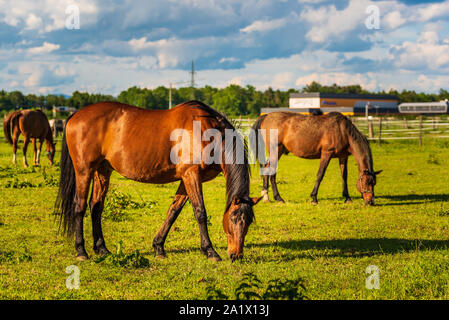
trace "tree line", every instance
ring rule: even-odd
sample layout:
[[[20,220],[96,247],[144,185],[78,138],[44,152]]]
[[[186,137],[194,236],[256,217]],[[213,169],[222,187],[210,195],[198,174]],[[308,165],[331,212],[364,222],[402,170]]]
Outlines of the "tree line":
[[[184,87],[171,89],[171,100],[173,106],[180,103],[195,99],[200,101],[230,116],[254,116],[259,115],[261,108],[269,107],[273,108],[288,107],[290,93],[309,92],[363,94],[392,94],[398,97],[399,102],[418,102],[437,101],[449,99],[449,92],[443,88],[437,93],[419,93],[412,90],[405,90],[399,91],[395,90],[371,92],[358,85],[341,86],[334,84],[330,86],[322,85],[316,82],[312,82],[301,89],[275,90],[270,87],[264,90],[257,90],[254,86],[248,85],[244,87],[232,84],[224,88],[218,88],[207,86],[200,88]],[[0,90],[0,112],[3,113],[16,109],[40,108],[50,110],[55,106],[66,106],[78,109],[91,104],[103,101],[117,101],[148,109],[168,109],[170,92],[168,88],[161,86],[154,89],[142,88],[133,86],[116,96],[75,91],[69,96],[50,94],[46,95],[24,94],[19,91],[8,92],[4,90]]]

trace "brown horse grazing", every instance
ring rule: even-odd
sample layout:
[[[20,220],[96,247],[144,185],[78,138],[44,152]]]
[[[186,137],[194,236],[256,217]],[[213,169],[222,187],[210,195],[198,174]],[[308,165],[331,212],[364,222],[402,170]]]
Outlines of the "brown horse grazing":
[[[34,149],[34,165],[40,165],[40,155],[44,139],[46,144],[46,152],[51,165],[53,165],[53,160],[55,152],[55,143],[53,143],[53,138],[51,129],[46,115],[40,110],[23,110],[10,113],[4,120],[4,132],[7,142],[13,145],[13,163],[16,164],[16,160],[17,144],[21,133],[24,137],[23,152],[23,163],[26,168],[28,165],[26,154],[28,145],[31,139],[32,140]],[[36,146],[36,139],[39,139],[39,147]]]
[[[277,143],[278,155],[271,155],[265,167],[278,161],[282,155],[290,152],[299,157],[307,159],[320,159],[320,166],[315,185],[311,194],[312,203],[316,204],[318,189],[331,158],[339,158],[341,173],[343,181],[343,196],[346,202],[351,202],[347,186],[347,161],[350,154],[354,156],[359,168],[359,177],[357,183],[357,189],[362,194],[365,204],[374,205],[374,187],[376,183],[376,175],[382,171],[373,171],[373,161],[368,140],[363,135],[352,123],[348,118],[337,112],[332,112],[325,115],[313,115],[307,116],[291,112],[274,112],[259,117],[252,128],[256,134],[255,146],[251,146],[257,153],[257,146],[265,146],[266,141],[270,141],[270,129],[277,129],[278,137],[272,144]],[[269,201],[268,191],[270,179],[275,200],[284,202],[279,193],[276,182],[276,172],[263,176],[263,191],[264,201]],[[266,129],[266,139],[261,134],[260,129]],[[268,153],[277,146],[267,146]],[[260,134],[262,144],[257,140]]]
[[[213,109],[196,100],[179,105],[169,110],[147,110],[116,102],[104,102],[88,106],[75,113],[67,120],[62,144],[60,188],[55,211],[60,217],[60,223],[68,235],[75,235],[75,247],[78,259],[83,260],[89,258],[84,246],[83,231],[83,219],[88,202],[89,187],[93,179],[92,193],[89,203],[91,213],[94,243],[93,248],[97,254],[108,254],[101,228],[101,216],[111,174],[113,170],[130,179],[141,182],[159,184],[181,181],[165,221],[152,242],[157,256],[165,257],[164,244],[168,233],[187,200],[190,199],[200,231],[201,241],[201,250],[209,259],[222,260],[213,247],[208,234],[206,213],[202,191],[202,183],[215,178],[222,171],[226,179],[226,189],[227,201],[223,221],[224,230],[227,235],[228,255],[232,260],[241,258],[243,254],[244,238],[254,217],[253,206],[261,199],[249,198],[249,168],[246,147],[242,163],[237,163],[236,149],[239,143],[245,144],[238,134],[225,142],[232,142],[233,148],[217,148],[220,161],[208,164],[202,159],[198,162],[190,161],[195,154],[193,150],[205,151],[205,141],[194,142],[194,122],[199,123],[201,132],[213,128],[221,137],[225,135],[225,131],[234,128],[226,118]],[[181,129],[187,132],[187,140],[183,135],[181,151],[183,162],[172,161],[172,153],[179,144],[172,139],[173,133]],[[230,157],[233,161],[222,161]],[[224,146],[225,140],[219,140]]]

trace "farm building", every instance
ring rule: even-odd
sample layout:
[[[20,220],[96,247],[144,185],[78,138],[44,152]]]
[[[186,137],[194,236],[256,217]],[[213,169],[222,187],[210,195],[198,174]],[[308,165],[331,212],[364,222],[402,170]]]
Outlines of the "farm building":
[[[398,107],[400,113],[409,114],[440,114],[448,112],[448,102],[446,99],[445,101],[433,102],[419,102],[405,103],[401,103]]]
[[[319,110],[325,113],[337,111],[347,115],[361,114],[365,115],[367,110],[369,114],[385,114],[398,113],[398,98],[394,95],[353,94],[346,94],[324,93],[312,92],[314,93],[291,93],[289,99],[289,108],[262,108],[261,112],[262,114],[279,111],[288,111],[309,114],[314,111]]]

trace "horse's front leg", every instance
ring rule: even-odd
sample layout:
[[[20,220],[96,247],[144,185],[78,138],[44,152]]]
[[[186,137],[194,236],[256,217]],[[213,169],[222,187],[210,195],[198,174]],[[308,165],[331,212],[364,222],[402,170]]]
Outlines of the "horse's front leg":
[[[213,246],[209,237],[207,225],[207,216],[204,204],[203,196],[202,191],[202,186],[198,170],[198,167],[190,167],[184,174],[182,179],[184,183],[186,190],[187,194],[189,198],[194,211],[195,217],[199,225],[200,234],[201,238],[201,249],[202,253],[206,255],[208,259],[217,261],[221,261],[220,257],[213,247]]]
[[[349,195],[347,183],[347,174],[348,176],[347,169],[347,164],[348,158],[346,157],[344,158],[339,158],[341,173],[343,184],[343,196],[345,199],[345,203],[349,203],[353,201],[352,200]]]
[[[322,153],[320,163],[320,167],[317,175],[317,179],[313,190],[311,194],[312,200],[312,204],[316,204],[318,203],[317,196],[319,187],[331,158],[331,154],[326,153]]]
[[[42,148],[43,140],[41,139],[40,138],[39,143],[37,151],[37,164],[40,165],[40,157]]]
[[[164,248],[164,244],[169,231],[173,224],[176,220],[180,213],[188,198],[185,188],[184,183],[181,181],[173,201],[168,211],[167,216],[163,224],[158,232],[155,236],[153,242],[153,247],[155,251],[156,256],[161,258],[165,258],[166,254]]]

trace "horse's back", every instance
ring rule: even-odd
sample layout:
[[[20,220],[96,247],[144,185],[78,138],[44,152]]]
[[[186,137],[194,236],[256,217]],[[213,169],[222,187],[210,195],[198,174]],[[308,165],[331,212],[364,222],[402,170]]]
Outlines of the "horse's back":
[[[178,141],[172,141],[171,136],[175,129],[184,129],[192,133],[193,119],[201,120],[206,123],[211,121],[207,109],[186,104],[182,104],[169,110],[148,110],[121,103],[111,102],[89,105],[75,113],[66,124],[66,137],[71,156],[82,158],[84,162],[94,165],[104,160],[108,161],[112,168],[124,176],[137,181],[161,183],[170,182],[163,179],[180,179],[176,164],[172,162],[170,157],[172,148]]]
[[[264,120],[262,127],[269,128],[277,128],[279,144],[281,144],[290,152],[299,157],[310,159],[320,158],[323,151],[333,153],[337,156],[342,153],[345,153],[348,146],[348,141],[346,136],[342,133],[340,123],[346,119],[344,116],[338,113],[332,113],[324,115],[304,115],[291,112],[279,112],[270,117],[270,113]]]
[[[21,110],[21,116],[19,119],[19,126],[21,131],[23,135],[27,136],[30,138],[39,138],[43,139],[47,137],[48,133],[51,129],[47,116],[40,110]]]

